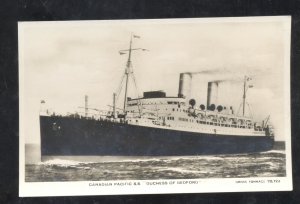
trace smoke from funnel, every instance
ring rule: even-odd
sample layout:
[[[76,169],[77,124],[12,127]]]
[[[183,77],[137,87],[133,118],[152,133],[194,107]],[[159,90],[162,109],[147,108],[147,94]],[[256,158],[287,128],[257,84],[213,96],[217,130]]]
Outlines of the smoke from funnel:
[[[221,80],[216,80],[216,82],[222,82],[226,81],[235,82],[239,82],[243,81],[244,74],[245,75],[250,75],[247,73],[240,73],[236,71],[232,72],[234,71],[226,69],[222,68],[224,69],[213,69],[200,71],[192,72],[185,72],[182,74],[187,74],[191,76],[192,78],[192,76],[201,74],[210,76],[216,78],[216,77],[220,79]]]
[[[196,75],[197,74],[220,74],[229,73],[229,71],[224,69],[209,69],[211,70],[207,70],[192,72],[184,72],[184,74]]]
[[[232,80],[215,80],[210,82],[218,83],[219,85],[219,83],[231,81]]]

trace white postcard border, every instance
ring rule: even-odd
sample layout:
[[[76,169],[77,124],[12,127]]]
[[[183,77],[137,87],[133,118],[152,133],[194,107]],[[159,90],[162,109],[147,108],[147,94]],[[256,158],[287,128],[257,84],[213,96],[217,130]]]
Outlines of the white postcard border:
[[[64,26],[66,22],[67,24],[77,22],[79,26],[83,26],[87,23],[98,23],[98,21],[74,21],[70,22],[66,21],[61,22],[55,21],[50,22],[22,22],[18,23],[19,37],[19,94],[20,122],[19,126],[20,130],[19,147],[19,196],[24,197],[47,196],[67,196],[90,195],[111,195],[134,194],[159,194],[182,193],[199,193],[222,192],[247,192],[270,191],[290,191],[293,189],[292,180],[291,137],[287,136],[285,141],[286,143],[286,177],[278,177],[238,178],[206,179],[181,179],[159,180],[143,180],[99,181],[56,182],[25,182],[25,145],[24,126],[23,122],[26,118],[23,113],[24,85],[24,62],[22,61],[23,53],[23,26],[30,26],[35,23],[40,24],[51,24]],[[187,21],[198,21],[202,23],[227,22],[261,22],[284,21],[286,26],[285,39],[291,39],[291,16],[276,16],[272,17],[242,17],[187,19],[168,19],[136,20],[106,20],[101,23],[112,24],[121,22],[124,23],[140,23],[146,21],[154,24],[168,21],[174,23],[183,23]],[[285,44],[285,84],[284,82],[285,96],[285,127],[290,127],[291,127],[290,111],[290,46],[289,42]],[[291,129],[285,128],[285,135],[291,135]],[[161,183],[156,185],[149,185],[154,182]],[[185,184],[178,184],[181,182],[188,182]],[[134,183],[140,183],[140,185],[134,185]]]

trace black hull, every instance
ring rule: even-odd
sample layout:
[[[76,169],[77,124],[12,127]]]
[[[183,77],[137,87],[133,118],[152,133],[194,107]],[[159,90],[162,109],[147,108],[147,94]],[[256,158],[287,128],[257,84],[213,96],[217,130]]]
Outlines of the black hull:
[[[114,123],[107,121],[100,121],[87,119],[53,116],[40,116],[41,144],[41,155],[44,156],[168,156],[191,155],[233,154],[240,153],[248,153],[264,151],[272,149],[274,141],[274,137],[250,136],[235,136],[195,133],[154,128],[137,126],[120,123]]]

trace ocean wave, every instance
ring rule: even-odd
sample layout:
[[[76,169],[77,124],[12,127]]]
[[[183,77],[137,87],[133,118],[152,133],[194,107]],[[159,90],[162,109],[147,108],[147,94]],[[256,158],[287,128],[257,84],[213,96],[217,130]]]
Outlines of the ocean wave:
[[[170,171],[182,173],[190,173],[195,174],[204,173],[208,173],[207,171],[193,170],[186,169],[178,167],[167,167],[169,168],[159,169],[162,171]]]
[[[57,159],[53,159],[51,160],[50,160],[43,162],[38,163],[41,165],[46,165],[51,166],[53,165],[65,167],[72,166],[76,166],[84,164],[89,164],[94,162],[82,162],[70,160]]]
[[[285,154],[285,150],[269,150],[271,151],[263,152],[261,153],[263,154],[274,153]]]
[[[81,181],[104,180],[138,180],[145,179],[149,180],[154,179],[186,179],[225,178],[258,177],[277,177],[286,175],[284,151],[276,150],[272,150],[267,152],[262,153],[227,155],[197,156],[152,157],[145,158],[135,157],[105,157],[100,161],[84,162],[86,161],[79,161],[73,158],[53,158],[38,164],[30,165],[26,165],[26,181],[30,182],[39,181]]]
[[[112,162],[128,162],[132,163],[147,162],[163,162],[170,163],[180,161],[191,161],[195,160],[196,161],[203,160],[210,161],[223,160],[224,158],[217,156],[212,155],[210,156],[177,156],[161,157],[143,158],[128,158],[117,161],[111,161]],[[105,162],[109,162],[109,161],[105,161]]]
[[[100,160],[94,161],[74,160],[65,158],[61,159],[61,158],[52,159],[42,162],[37,163],[43,165],[54,165],[63,167],[83,165],[85,164],[110,163],[134,163],[157,162],[169,163],[178,162],[186,162],[194,160],[198,162],[202,161],[209,162],[215,162],[224,160],[225,161],[233,159],[234,160],[248,160],[252,157],[253,153],[251,154],[235,154],[213,155],[208,155],[186,156],[180,156],[158,157],[119,157],[103,156]],[[285,150],[272,150],[265,152],[260,152],[259,155],[266,155],[275,153],[278,154],[285,154]],[[263,157],[255,157],[256,161],[266,159]]]

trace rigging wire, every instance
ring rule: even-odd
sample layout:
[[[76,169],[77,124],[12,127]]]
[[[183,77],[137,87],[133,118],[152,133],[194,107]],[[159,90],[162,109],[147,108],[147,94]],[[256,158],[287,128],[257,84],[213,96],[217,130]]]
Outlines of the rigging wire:
[[[120,95],[121,89],[122,91],[123,83],[125,78],[125,74],[123,74],[121,80],[121,82],[117,90],[116,101],[117,101]]]
[[[239,115],[240,109],[242,105],[242,103],[240,103],[237,113],[237,115]]]
[[[142,106],[139,94],[138,86],[137,85],[135,75],[134,76],[133,72],[132,70],[131,78],[132,78],[134,83],[135,89],[138,99],[138,108],[141,116],[142,108],[141,106]]]
[[[251,107],[249,103],[248,102],[246,103],[248,106],[251,119],[253,119],[253,116]]]

